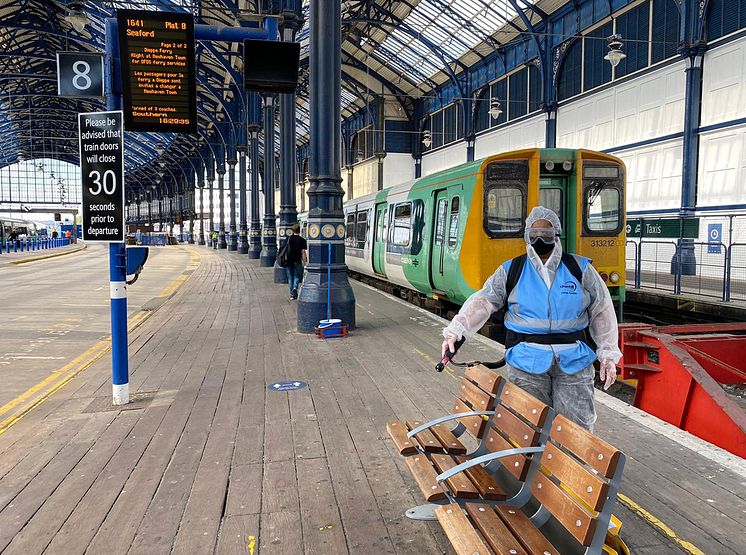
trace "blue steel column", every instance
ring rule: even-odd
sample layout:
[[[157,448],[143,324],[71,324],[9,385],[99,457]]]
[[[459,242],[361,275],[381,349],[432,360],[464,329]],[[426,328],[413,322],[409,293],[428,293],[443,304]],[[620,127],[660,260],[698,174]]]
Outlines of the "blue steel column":
[[[276,217],[274,210],[275,181],[274,177],[275,129],[274,120],[275,108],[273,96],[268,95],[264,97],[264,174],[263,182],[264,202],[263,235],[262,240],[263,246],[260,256],[260,267],[273,267],[277,256],[276,232]]]
[[[126,276],[126,247],[124,241],[109,244],[110,306],[112,341],[112,399],[115,406],[129,403],[128,338],[127,317]],[[119,49],[115,24],[116,20],[107,19],[105,25],[105,89],[107,110],[111,111],[119,108],[121,104],[120,99],[115,90],[116,58]],[[125,186],[124,181],[121,186]]]
[[[344,238],[345,232],[340,171],[341,165],[341,114],[340,99],[341,91],[340,0],[310,0],[310,7],[310,160],[308,230],[309,260],[307,275],[300,292],[298,303],[298,331],[312,334],[321,319],[327,319],[327,308],[329,304],[332,318],[339,318],[351,328],[355,327],[355,298],[347,276],[347,268],[344,262]],[[328,246],[331,242],[331,263],[328,267]],[[327,289],[331,287],[331,304],[327,301]]]
[[[297,210],[295,184],[296,136],[296,101],[295,94],[280,94],[280,186],[279,237],[279,249],[284,245],[291,233],[291,227],[297,220]],[[295,13],[284,11],[283,16],[282,40],[293,43],[297,26],[297,17]],[[284,269],[275,263],[274,283],[287,283],[287,276]]]
[[[249,250],[247,222],[247,192],[246,187],[247,183],[246,176],[247,171],[246,166],[246,157],[247,149],[246,145],[239,145],[237,149],[239,158],[239,206],[240,218],[239,229],[238,246],[237,250],[239,254],[247,254]]]
[[[235,152],[231,152],[229,155],[230,157],[227,162],[229,167],[228,171],[229,181],[230,227],[230,231],[228,247],[229,251],[237,251],[238,243],[236,209],[236,184],[235,173],[237,161]]]
[[[204,169],[204,165],[201,158],[196,160],[197,176],[197,184],[199,188],[199,192],[200,208],[199,212],[200,228],[200,234],[198,240],[199,245],[206,245],[205,234],[204,202],[204,190],[205,186]],[[195,209],[196,211],[196,204]]]
[[[225,228],[225,197],[224,178],[226,171],[224,157],[222,157],[218,163],[216,171],[217,175],[218,185],[219,220],[218,229],[218,249],[227,249],[226,233]]]
[[[251,185],[250,218],[250,246],[248,255],[250,259],[259,259],[262,249],[261,230],[261,226],[259,214],[259,126],[251,126],[249,130],[250,140]]]
[[[217,248],[216,241],[213,240],[213,234],[215,226],[214,221],[214,188],[215,172],[214,161],[212,157],[208,155],[207,174],[207,180],[209,195],[209,220],[207,244],[213,248]]]

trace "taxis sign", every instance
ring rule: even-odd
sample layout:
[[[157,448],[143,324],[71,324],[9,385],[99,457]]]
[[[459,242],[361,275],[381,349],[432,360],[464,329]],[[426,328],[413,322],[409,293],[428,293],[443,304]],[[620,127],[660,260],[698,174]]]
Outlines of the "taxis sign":
[[[677,238],[696,239],[699,235],[699,218],[673,219],[631,219],[627,220],[626,229],[626,237],[665,238]]]

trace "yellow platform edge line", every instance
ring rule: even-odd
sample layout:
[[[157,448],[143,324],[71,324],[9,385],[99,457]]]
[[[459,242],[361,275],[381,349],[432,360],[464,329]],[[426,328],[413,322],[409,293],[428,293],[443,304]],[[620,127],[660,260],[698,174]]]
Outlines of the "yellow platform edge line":
[[[691,543],[678,537],[676,533],[666,524],[628,497],[618,492],[617,497],[620,502],[631,510],[636,513],[649,524],[660,532],[669,537],[679,548],[692,555],[706,555],[703,551]]]
[[[100,359],[111,350],[111,337],[109,336],[94,345],[69,363],[0,408],[0,415],[5,414],[33,397],[27,404],[19,409],[13,414],[0,422],[0,435],[2,435],[25,416],[45,401],[60,389],[74,377]],[[192,251],[190,262],[182,274],[176,277],[163,291],[160,296],[167,296],[163,293],[169,290],[168,297],[182,286],[189,276],[185,272],[196,269],[202,257],[198,252]],[[153,311],[140,310],[128,320],[128,334],[140,326],[152,315]],[[36,397],[33,396],[41,391],[40,395]]]

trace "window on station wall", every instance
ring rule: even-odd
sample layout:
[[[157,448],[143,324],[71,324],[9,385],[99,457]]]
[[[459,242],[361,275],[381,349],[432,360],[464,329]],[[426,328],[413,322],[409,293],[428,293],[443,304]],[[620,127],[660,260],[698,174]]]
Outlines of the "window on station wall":
[[[528,92],[529,102],[528,109],[529,113],[539,110],[542,102],[542,89],[541,72],[540,67],[532,63],[528,65]]]
[[[508,111],[507,107],[508,99],[508,86],[507,88],[508,80],[506,79],[502,79],[491,85],[490,90],[491,99],[496,99],[499,101],[502,112],[496,120],[489,115],[490,127],[493,127],[507,122],[507,117]]]
[[[625,57],[614,70],[614,77],[618,78],[647,67],[649,54],[648,43],[650,35],[650,4],[646,2],[616,17],[616,34],[621,34],[624,45]]]
[[[709,41],[725,36],[746,27],[746,3],[742,0],[711,0],[708,14],[706,18],[706,38]]]
[[[651,54],[652,63],[656,63],[676,55],[679,41],[679,33],[680,17],[678,8],[675,0],[652,0],[652,6],[653,12],[651,38],[652,36],[652,50]]]
[[[443,110],[443,144],[448,144],[457,140],[457,118],[457,107],[455,104],[451,104]]]
[[[444,144],[443,127],[443,112],[442,110],[435,113],[431,116],[431,124],[430,128],[432,137],[432,148],[436,148],[441,146]]]
[[[507,104],[508,119],[511,120],[518,118],[526,114],[528,110],[528,70],[525,68],[510,75],[508,79],[509,86],[508,105]]]
[[[476,115],[475,130],[477,133],[488,129],[490,125],[490,117],[488,112],[490,100],[489,91],[489,86],[487,89],[480,97],[475,100],[476,104]]]
[[[563,100],[581,93],[582,56],[582,41],[578,40],[569,46],[566,52],[559,72],[558,81],[558,100]]]
[[[373,126],[369,125],[356,132],[353,142],[354,156],[355,161],[358,162],[371,158],[375,152],[375,140]]]
[[[594,88],[611,81],[612,75],[612,71],[611,64],[603,58],[608,50],[607,43],[607,37],[611,35],[613,30],[612,22],[608,22],[595,30],[587,34],[584,38],[583,89],[588,90]]]

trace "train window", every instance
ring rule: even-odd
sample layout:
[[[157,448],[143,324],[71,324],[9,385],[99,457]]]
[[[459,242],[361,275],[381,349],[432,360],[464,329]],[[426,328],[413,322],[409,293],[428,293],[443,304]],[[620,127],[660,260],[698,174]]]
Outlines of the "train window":
[[[501,186],[493,186],[486,191],[485,221],[486,229],[490,235],[516,234],[522,230],[524,219],[524,191],[521,187]]]
[[[585,188],[585,222],[587,230],[593,234],[601,234],[614,235],[620,233],[622,224],[621,211],[621,194],[619,189],[604,182],[593,181]]]
[[[443,244],[444,240],[446,221],[446,215],[448,200],[444,198],[438,200],[438,207],[436,228],[435,239],[435,245],[440,246]]]
[[[368,227],[367,216],[367,211],[361,211],[357,213],[357,219],[356,234],[355,239],[357,248],[364,248],[367,234]]]
[[[346,238],[345,243],[349,246],[354,246],[355,236],[355,212],[349,213],[346,217]]]
[[[540,205],[550,209],[558,215],[561,221],[562,226],[565,227],[563,219],[564,214],[563,210],[562,195],[563,191],[559,188],[542,188],[540,191]]]
[[[408,203],[397,204],[394,209],[393,234],[393,244],[399,246],[408,246],[411,240],[412,226],[411,217],[412,209],[411,202],[406,202]]]
[[[456,246],[458,239],[459,214],[460,206],[460,197],[454,197],[451,202],[450,220],[449,225],[448,246],[452,247]]]

